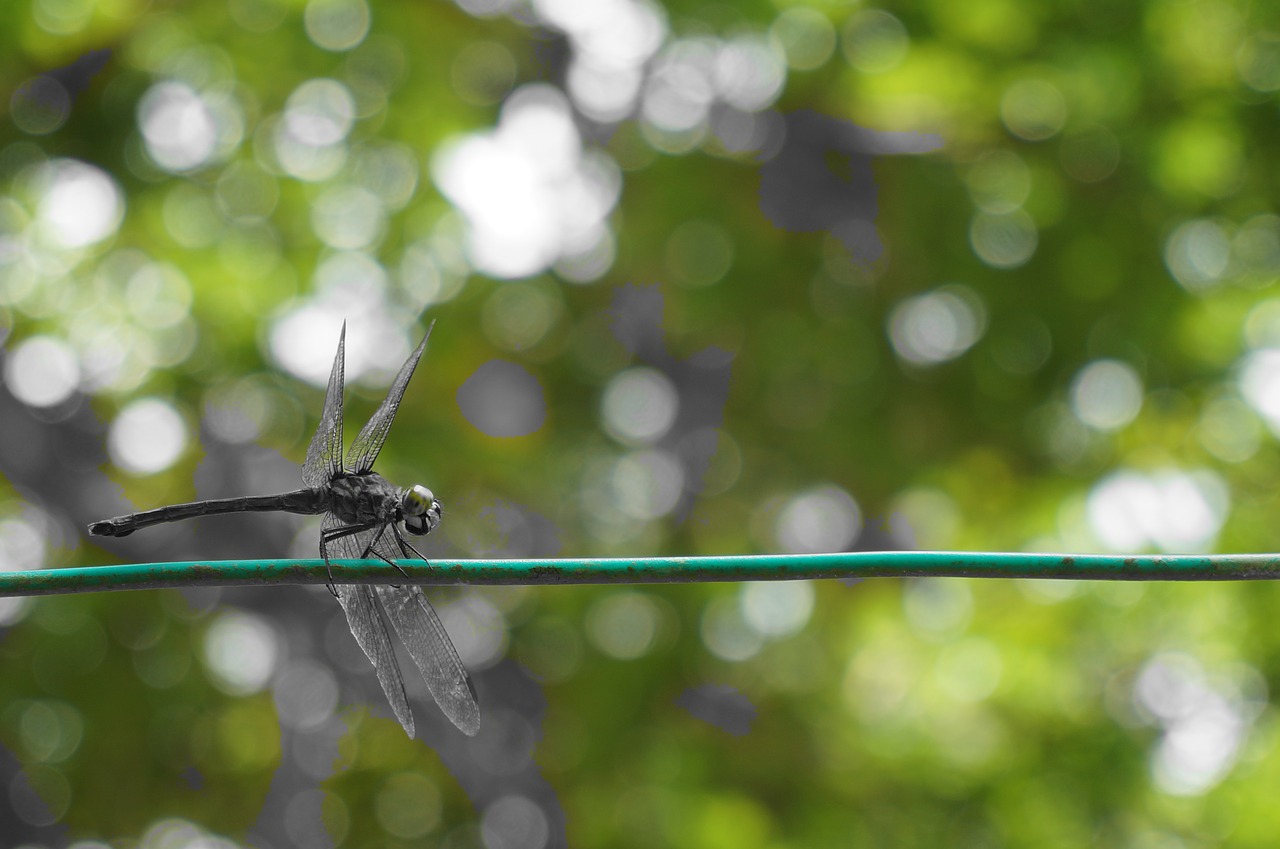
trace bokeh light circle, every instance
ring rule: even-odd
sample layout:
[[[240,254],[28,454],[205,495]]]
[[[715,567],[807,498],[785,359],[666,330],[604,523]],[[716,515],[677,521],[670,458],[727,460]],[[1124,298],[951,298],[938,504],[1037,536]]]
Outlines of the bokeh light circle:
[[[108,447],[113,463],[118,467],[134,474],[145,475],[158,473],[172,466],[182,454],[187,442],[186,426],[181,416],[169,402],[156,398],[147,398],[132,402],[120,412],[111,426],[108,436]]]
[[[314,44],[323,49],[336,52],[351,50],[361,43],[369,31],[371,20],[370,8],[364,0],[309,0],[304,11],[304,25],[308,36]]]
[[[836,46],[836,31],[830,20],[822,11],[806,6],[794,6],[781,12],[770,26],[770,33],[784,52],[788,66],[796,70],[807,71],[821,67],[831,58]]]
[[[24,340],[15,347],[5,362],[5,378],[9,389],[18,400],[31,406],[41,408],[54,406],[67,400],[78,387],[81,371],[75,352],[63,340],[50,336],[36,336]]]
[[[918,366],[929,366],[956,358],[972,347],[983,334],[985,327],[985,310],[976,294],[966,287],[949,284],[934,291],[903,300],[891,310],[888,322],[888,334],[894,350],[903,360]]]
[[[55,246],[70,249],[81,248],[105,240],[116,232],[124,213],[124,197],[114,181],[100,168],[77,160],[57,159],[40,166],[34,182],[38,193],[37,216],[41,235]]]
[[[1120,360],[1097,360],[1082,369],[1072,382],[1071,393],[1072,409],[1080,420],[1094,429],[1104,431],[1116,430],[1130,423],[1138,414],[1143,404],[1143,387],[1141,378],[1132,366]]]
[[[675,386],[665,374],[651,368],[639,367],[622,372],[610,381],[602,396],[602,417],[606,430],[617,439],[625,443],[643,445],[655,442],[663,437],[674,423],[679,409],[679,399]]]

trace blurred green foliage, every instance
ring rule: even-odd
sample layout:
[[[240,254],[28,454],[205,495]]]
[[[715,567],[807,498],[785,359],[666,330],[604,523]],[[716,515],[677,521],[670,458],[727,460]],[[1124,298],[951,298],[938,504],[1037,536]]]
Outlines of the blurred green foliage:
[[[7,334],[0,469],[9,483],[0,550],[6,568],[107,561],[78,531],[120,491],[137,507],[294,484],[272,471],[300,463],[321,399],[289,352],[303,337],[325,368],[343,315],[351,338],[389,358],[350,386],[349,428],[369,413],[422,318],[440,322],[378,468],[394,480],[427,479],[447,506],[436,553],[705,554],[848,546],[1067,550],[1274,551],[1280,421],[1280,219],[1276,215],[1280,18],[1271,6],[1220,0],[1150,0],[1142,4],[981,2],[643,5],[573,4],[25,0],[0,6],[0,302]],[[471,651],[487,727],[472,747],[444,734],[408,743],[371,687],[337,701],[341,733],[325,763],[308,762],[311,725],[278,721],[283,679],[236,690],[210,658],[221,615],[239,610],[270,626],[278,671],[319,656],[317,674],[351,651],[327,596],[239,591],[211,599],[155,593],[50,599],[4,609],[0,735],[7,752],[5,832],[53,846],[83,836],[126,846],[188,845],[196,831],[283,845],[440,846],[1272,846],[1277,827],[1270,791],[1280,777],[1273,692],[1280,683],[1280,640],[1268,628],[1280,599],[1273,587],[945,581],[827,583],[800,591],[714,586],[466,590],[449,606],[487,648]],[[539,81],[556,89],[600,185],[617,182],[597,271],[565,241],[534,270],[504,279],[471,250],[479,213],[442,185],[449,146],[504,126],[504,107]],[[547,414],[526,436],[492,437],[456,398],[466,380],[492,359],[511,360],[536,379]],[[139,558],[281,555],[298,527],[254,516],[112,549]],[[592,42],[591,16],[658,27],[648,53],[623,39],[583,75],[631,59],[641,106],[610,117],[572,82]],[[619,436],[604,398],[638,367],[657,370],[670,392],[633,399],[638,418],[674,398],[681,416],[652,439]],[[730,686],[751,706],[745,735],[682,700],[705,683]],[[523,183],[506,182],[484,213],[518,215]],[[138,399],[152,399],[139,439],[113,427]],[[518,221],[517,234],[590,205],[586,199]],[[335,80],[302,109],[290,98],[314,80]],[[158,469],[144,468],[175,431],[183,436]],[[338,133],[334,142],[298,146],[292,133]],[[74,64],[100,49],[111,53],[96,73]],[[295,550],[310,555],[315,529],[302,528]],[[51,186],[87,191],[58,206]],[[149,103],[173,108],[148,129]]]

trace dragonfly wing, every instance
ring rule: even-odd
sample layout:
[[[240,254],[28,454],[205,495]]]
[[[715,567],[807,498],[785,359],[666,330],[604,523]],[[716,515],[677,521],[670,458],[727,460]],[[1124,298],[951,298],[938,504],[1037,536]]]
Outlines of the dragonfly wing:
[[[341,585],[335,587],[350,628],[361,648],[373,664],[379,681],[398,720],[409,737],[413,739],[415,732],[414,720],[410,710],[401,674],[390,638],[376,608],[373,590],[367,585]]]
[[[328,384],[318,427],[309,446],[302,470],[302,479],[309,487],[319,487],[327,484],[335,474],[342,473],[343,405],[345,322],[341,330],[339,342]]]
[[[375,669],[379,681],[396,717],[410,738],[414,737],[415,727],[405,690],[401,672],[389,634],[378,611],[373,589],[368,585],[338,585],[335,589],[353,635]],[[363,532],[335,540],[329,544],[330,555],[342,559],[358,559],[362,554],[370,534]],[[325,529],[340,526],[340,522],[331,514],[325,517]]]
[[[421,672],[433,697],[449,720],[466,735],[473,736],[480,730],[480,711],[476,693],[470,678],[438,616],[418,585],[397,587],[378,585],[375,590],[394,628]]]
[[[469,675],[439,618],[420,587],[415,585],[394,586],[378,585],[374,588],[394,629],[422,674],[434,699],[451,722],[466,735],[473,736],[480,730],[480,712],[476,691]],[[395,528],[388,526],[375,547],[379,554],[391,560],[413,552],[397,552],[394,537]]]
[[[365,425],[349,449],[346,460],[346,466],[354,475],[370,471],[384,443],[410,379],[426,347],[434,322],[432,322],[425,337],[401,368],[380,407]]]

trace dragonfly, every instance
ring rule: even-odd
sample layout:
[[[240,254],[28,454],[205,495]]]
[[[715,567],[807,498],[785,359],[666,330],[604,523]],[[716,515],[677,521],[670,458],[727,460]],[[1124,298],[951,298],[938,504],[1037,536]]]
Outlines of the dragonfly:
[[[208,515],[248,511],[278,511],[309,515],[323,514],[319,548],[330,577],[329,588],[340,603],[354,637],[370,661],[396,717],[411,739],[416,731],[396,653],[382,617],[383,613],[423,676],[434,699],[448,719],[468,737],[479,733],[480,713],[475,687],[439,618],[419,585],[335,585],[330,559],[366,559],[372,556],[397,566],[396,558],[426,560],[404,535],[426,536],[442,519],[442,505],[431,490],[421,484],[400,490],[371,469],[386,439],[412,374],[425,350],[435,322],[397,374],[384,400],[343,456],[344,355],[346,326],[344,321],[318,425],[300,472],[305,488],[283,494],[217,499],[163,507],[91,523],[90,535],[124,537],[144,527]]]

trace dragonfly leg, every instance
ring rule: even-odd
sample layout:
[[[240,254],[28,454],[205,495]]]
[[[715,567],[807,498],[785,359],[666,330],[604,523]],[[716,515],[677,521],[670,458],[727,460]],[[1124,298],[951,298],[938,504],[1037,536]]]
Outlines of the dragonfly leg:
[[[320,552],[326,566],[327,577],[326,588],[335,599],[340,598],[334,583],[329,557],[327,550],[327,541],[323,532],[320,541]]]
[[[405,559],[413,559],[414,556],[425,564],[429,566],[429,561],[409,542],[404,537],[393,524],[392,531],[395,539],[400,548],[401,552]]]
[[[375,549],[386,530],[386,526],[384,524],[377,532],[365,548],[362,557],[367,559],[371,554],[389,563],[392,562],[380,552]]]
[[[320,552],[325,562],[329,581],[326,585],[330,592],[335,598],[339,597],[335,584],[327,551],[328,543],[371,529],[373,525],[350,525],[331,528],[322,531],[320,543]],[[369,557],[367,551],[362,555],[362,559]]]
[[[393,523],[389,525],[383,525],[368,546],[363,557],[367,557],[372,554],[395,568],[403,575],[407,578],[410,577],[399,564],[393,561],[380,551],[375,549],[383,537],[388,527],[392,528],[393,534],[399,542],[400,536]]]
[[[429,561],[407,540],[400,534],[398,529],[393,526],[392,529],[396,540],[400,547],[402,553],[406,559],[411,559],[411,554],[429,565]]]

